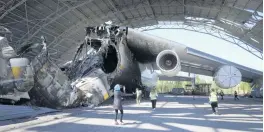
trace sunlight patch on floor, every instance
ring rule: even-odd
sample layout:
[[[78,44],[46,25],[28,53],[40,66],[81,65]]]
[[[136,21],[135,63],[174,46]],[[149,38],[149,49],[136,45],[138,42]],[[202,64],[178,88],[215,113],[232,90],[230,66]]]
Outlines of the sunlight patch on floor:
[[[217,128],[217,132],[251,132],[249,131],[237,130],[229,129]]]
[[[155,124],[147,123],[142,123],[144,124],[140,124],[137,128],[142,129],[146,129],[156,131],[154,130],[165,131],[170,131],[170,129],[160,126],[159,126]]]
[[[177,123],[164,123],[164,124],[178,128],[183,129],[187,131],[191,131],[200,132],[198,131],[203,132],[214,132],[214,128],[201,126],[194,125],[190,125]]]
[[[169,113],[167,114],[152,114],[155,116],[182,116],[191,115],[195,113]]]
[[[201,118],[191,117],[179,117],[165,116],[152,116],[150,117],[161,118],[174,119],[180,119],[193,120],[207,120],[205,118]]]
[[[249,110],[247,111],[254,110],[260,110],[261,112],[262,108],[248,108],[243,110]]]
[[[239,120],[225,119],[207,119],[210,121],[217,121],[228,122],[232,123],[230,122],[239,123],[257,123],[262,124],[262,121],[250,121],[241,119]]]
[[[255,118],[234,118],[230,117],[232,118],[222,118],[220,119],[227,120],[238,120],[251,121],[261,121],[261,119]]]
[[[91,125],[99,126],[118,127],[124,127],[131,128],[136,127],[138,123],[142,123],[140,121],[134,120],[123,120],[123,122],[127,125],[115,125],[115,123],[113,119],[109,119],[95,118],[90,118],[86,120],[82,120],[74,123],[78,124]]]
[[[263,128],[248,128],[252,130],[263,131]]]
[[[225,114],[221,115],[221,117],[252,117],[250,115],[242,114]],[[206,115],[204,116],[213,116],[210,114]],[[221,111],[220,110],[220,112],[221,112]]]
[[[151,113],[151,110],[134,110],[124,109],[124,112],[127,114],[146,114]],[[114,115],[115,113],[115,111],[113,110],[97,110],[97,112],[96,110],[97,114],[110,114]]]

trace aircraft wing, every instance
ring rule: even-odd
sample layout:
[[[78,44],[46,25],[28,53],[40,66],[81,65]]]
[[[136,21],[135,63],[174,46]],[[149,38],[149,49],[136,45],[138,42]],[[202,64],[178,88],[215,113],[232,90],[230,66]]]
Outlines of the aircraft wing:
[[[216,70],[220,67],[224,65],[230,65],[234,66],[238,69],[239,69],[242,75],[242,81],[249,82],[254,81],[252,80],[260,78],[263,76],[263,72],[247,67],[241,65],[212,55],[203,52],[189,47],[186,47],[185,52],[184,54],[178,54],[180,57],[181,64],[181,71],[193,73],[203,75],[209,76],[213,76]],[[157,70],[158,70],[156,63],[153,63],[154,69]],[[182,57],[180,56],[184,56],[185,57]]]
[[[202,52],[186,46],[182,44],[152,35],[142,32],[131,29],[128,29],[127,42],[128,46],[135,55],[137,60],[142,63],[152,63],[154,69],[158,70],[157,62],[155,61],[159,53],[166,50],[171,50],[176,53],[181,63],[181,71],[210,76],[213,76],[216,71],[218,71],[221,66],[228,65],[236,67],[241,72],[242,76],[242,81],[251,82],[256,79],[263,77],[263,72],[234,63],[206,53]]]

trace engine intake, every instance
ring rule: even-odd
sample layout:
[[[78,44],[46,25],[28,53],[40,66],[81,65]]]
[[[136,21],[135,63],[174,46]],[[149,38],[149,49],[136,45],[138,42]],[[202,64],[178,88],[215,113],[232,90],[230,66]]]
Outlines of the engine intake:
[[[180,60],[176,52],[172,50],[165,50],[161,52],[160,52],[157,57],[156,59],[156,63],[159,69],[164,75],[169,76],[176,76],[177,74],[181,69],[181,67]]]
[[[214,76],[214,80],[217,86],[221,87],[222,88],[231,88],[236,86],[240,83],[242,79],[242,75],[241,73],[236,67],[228,65],[224,65],[222,66],[215,72]]]

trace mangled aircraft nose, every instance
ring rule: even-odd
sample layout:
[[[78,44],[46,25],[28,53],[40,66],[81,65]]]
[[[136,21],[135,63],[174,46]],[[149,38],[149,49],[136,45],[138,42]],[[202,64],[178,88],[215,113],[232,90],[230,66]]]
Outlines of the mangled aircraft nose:
[[[102,67],[101,67],[104,72],[106,73],[110,73],[114,72],[117,67],[118,62],[118,58],[116,49],[113,45],[109,45],[106,53],[103,53],[103,63]]]

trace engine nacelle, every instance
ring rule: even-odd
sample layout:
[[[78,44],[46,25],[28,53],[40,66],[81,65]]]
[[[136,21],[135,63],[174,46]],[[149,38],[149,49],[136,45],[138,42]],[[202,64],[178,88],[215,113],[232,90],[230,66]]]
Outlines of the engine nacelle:
[[[161,52],[157,55],[156,62],[157,66],[161,72],[165,75],[170,77],[172,76],[176,76],[177,74],[181,69],[180,59],[179,58],[176,52],[172,50],[165,50]]]
[[[218,71],[216,72],[215,72],[214,76],[214,80],[217,86],[221,87],[222,88],[231,88],[237,86],[241,81],[242,77],[241,73],[236,67],[227,65],[223,65],[225,66],[220,67]]]

